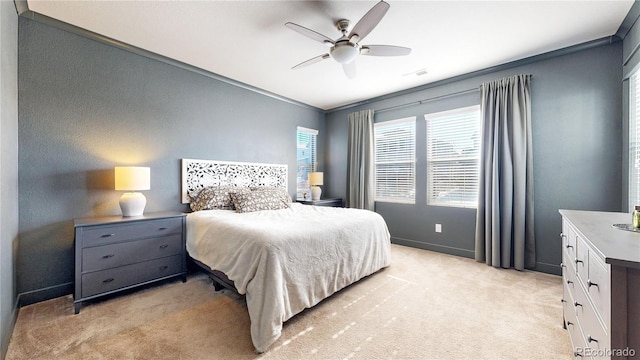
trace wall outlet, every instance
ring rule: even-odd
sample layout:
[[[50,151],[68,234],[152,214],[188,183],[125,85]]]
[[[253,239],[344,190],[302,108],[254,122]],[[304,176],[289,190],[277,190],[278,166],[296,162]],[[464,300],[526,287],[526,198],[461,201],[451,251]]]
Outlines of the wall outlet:
[[[442,228],[441,224],[435,224],[435,231],[436,233],[440,233],[442,232]]]

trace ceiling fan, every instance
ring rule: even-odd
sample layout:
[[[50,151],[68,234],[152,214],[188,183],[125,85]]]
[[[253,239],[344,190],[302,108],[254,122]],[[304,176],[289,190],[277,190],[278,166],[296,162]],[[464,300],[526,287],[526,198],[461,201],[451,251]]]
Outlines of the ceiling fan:
[[[319,33],[294,23],[287,22],[285,26],[307,37],[331,47],[328,53],[312,58],[292,67],[292,69],[298,69],[321,61],[325,59],[332,58],[341,64],[346,75],[350,79],[355,78],[356,74],[356,68],[355,59],[358,55],[377,56],[400,56],[407,55],[411,52],[411,48],[387,45],[360,45],[360,42],[377,26],[388,10],[390,5],[384,1],[380,1],[363,16],[353,28],[349,34],[348,32],[350,21],[345,19],[339,20],[336,23],[338,30],[342,32],[342,36],[335,41]]]

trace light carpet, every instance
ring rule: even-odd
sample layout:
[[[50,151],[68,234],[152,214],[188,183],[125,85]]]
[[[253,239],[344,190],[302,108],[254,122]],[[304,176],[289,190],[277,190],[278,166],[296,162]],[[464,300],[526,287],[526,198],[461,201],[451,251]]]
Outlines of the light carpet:
[[[227,291],[215,292],[209,278],[203,274],[191,274],[186,283],[175,280],[86,304],[78,315],[73,315],[73,300],[70,295],[21,308],[5,360],[26,359],[423,359],[571,359],[571,348],[567,332],[562,328],[561,277],[534,272],[498,269],[467,259],[393,244],[391,266],[354,284],[286,322],[280,339],[263,354],[256,354],[251,343],[249,317],[243,299]]]

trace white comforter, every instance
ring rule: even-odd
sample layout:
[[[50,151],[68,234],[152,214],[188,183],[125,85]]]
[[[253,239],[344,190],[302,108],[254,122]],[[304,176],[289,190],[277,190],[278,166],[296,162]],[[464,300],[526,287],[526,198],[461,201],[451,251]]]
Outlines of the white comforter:
[[[226,210],[208,210],[191,213],[187,215],[187,250],[190,256],[206,264],[212,269],[224,272],[234,283],[239,292],[246,295],[247,306],[251,321],[251,333],[253,344],[258,352],[263,352],[280,337],[283,322],[305,309],[313,306],[342,288],[390,264],[390,236],[385,222],[377,213],[365,210],[321,207],[292,203],[288,209],[242,213]]]

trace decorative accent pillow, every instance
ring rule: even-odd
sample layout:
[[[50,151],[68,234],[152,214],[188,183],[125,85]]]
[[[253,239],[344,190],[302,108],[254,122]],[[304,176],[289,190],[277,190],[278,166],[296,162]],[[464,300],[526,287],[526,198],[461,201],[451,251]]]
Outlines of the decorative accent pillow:
[[[290,197],[287,193],[277,189],[258,189],[250,192],[236,193],[230,193],[236,211],[240,213],[264,210],[275,210],[288,208],[291,201]]]
[[[251,191],[254,192],[259,191],[268,192],[274,196],[280,196],[285,203],[289,203],[293,202],[291,197],[286,190],[287,189],[276,187],[250,187]]]
[[[233,210],[234,208],[230,194],[235,193],[250,193],[249,189],[245,187],[223,186],[219,186],[215,187],[205,187],[194,195],[190,194],[191,201],[190,206],[193,212],[194,211],[216,209],[228,209]]]

